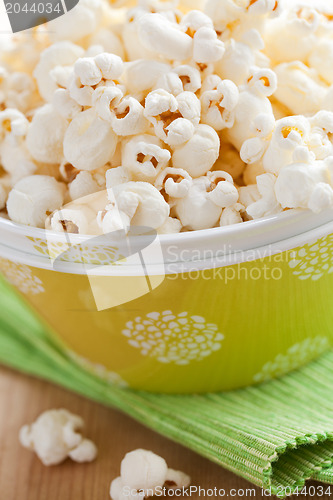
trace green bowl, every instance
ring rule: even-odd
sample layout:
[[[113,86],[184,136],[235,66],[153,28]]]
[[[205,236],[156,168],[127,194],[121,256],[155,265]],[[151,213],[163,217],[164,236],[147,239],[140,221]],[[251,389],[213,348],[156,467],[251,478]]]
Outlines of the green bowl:
[[[107,245],[96,239],[74,235],[67,241],[63,235],[17,225],[7,221],[0,221],[0,229],[5,236],[0,246],[0,270],[50,325],[58,340],[73,358],[89,370],[110,382],[137,389],[167,393],[197,393],[228,390],[269,380],[301,366],[328,349],[333,342],[333,232],[332,213],[316,217],[305,212],[295,212],[252,223],[245,223],[234,227],[156,238],[149,248],[143,247],[135,254],[123,258],[116,241]]]

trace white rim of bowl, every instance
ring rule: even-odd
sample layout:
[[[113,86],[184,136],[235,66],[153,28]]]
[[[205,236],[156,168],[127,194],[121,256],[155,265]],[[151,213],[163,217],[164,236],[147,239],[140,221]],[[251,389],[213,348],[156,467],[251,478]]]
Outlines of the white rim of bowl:
[[[54,269],[50,260],[32,255],[28,255],[19,251],[0,244],[0,256],[17,263],[27,265],[34,267],[67,274],[81,274],[87,275],[87,268],[89,268],[91,275],[114,276],[150,276],[168,274],[179,274],[186,273],[208,269],[221,268],[251,261],[271,256],[301,247],[307,244],[315,243],[320,238],[333,234],[333,220],[329,223],[325,224],[310,231],[302,233],[278,242],[244,251],[236,252],[223,256],[217,264],[216,259],[176,262],[171,264],[180,268],[169,270],[167,264],[153,264],[147,266],[148,272],[142,273],[142,267],[121,265],[95,266],[76,263],[71,263],[65,261],[61,263],[61,269]],[[91,272],[92,268],[95,272]]]
[[[319,214],[315,214],[309,210],[301,209],[290,209],[280,213],[264,217],[254,220],[246,221],[242,223],[233,225],[199,230],[190,231],[174,234],[162,234],[158,236],[162,243],[191,242],[195,240],[222,235],[234,235],[245,231],[245,229],[250,230],[259,230],[262,228],[271,226],[273,224],[295,219],[295,222],[299,223],[299,231],[297,234],[307,231],[307,220],[314,220],[311,229],[318,227],[333,220],[333,209],[323,211]],[[14,222],[9,219],[0,216],[0,234],[2,228],[14,233],[25,236],[31,236],[43,238],[47,235],[51,239],[57,240],[64,237],[64,233],[58,232],[51,230],[33,227]],[[72,239],[78,243],[84,242],[87,238],[93,238],[97,235],[81,235],[72,233],[68,233]]]

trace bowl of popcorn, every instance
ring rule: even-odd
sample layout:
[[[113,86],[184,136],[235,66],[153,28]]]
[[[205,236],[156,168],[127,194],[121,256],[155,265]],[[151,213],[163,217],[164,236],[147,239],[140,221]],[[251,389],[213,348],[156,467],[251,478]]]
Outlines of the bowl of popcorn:
[[[49,324],[56,339],[76,362],[111,383],[155,392],[186,393],[226,390],[268,380],[295,369],[323,352],[332,345],[333,225],[333,9],[325,2],[290,2],[285,6],[278,0],[140,0],[109,4],[103,0],[83,0],[65,16],[0,43],[0,270]]]

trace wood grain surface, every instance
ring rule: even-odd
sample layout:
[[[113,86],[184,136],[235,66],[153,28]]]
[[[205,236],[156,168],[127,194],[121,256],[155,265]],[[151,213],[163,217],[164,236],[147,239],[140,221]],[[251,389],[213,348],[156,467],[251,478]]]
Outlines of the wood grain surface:
[[[170,467],[182,470],[191,476],[193,484],[205,489],[214,488],[225,490],[224,498],[266,498],[260,488],[255,488],[251,484],[194,453],[162,437],[116,411],[85,399],[51,384],[0,367],[0,500],[108,500],[110,481],[118,476],[120,463],[125,453],[136,448],[146,448],[158,453],[166,459]],[[21,426],[32,421],[42,412],[48,409],[63,407],[82,416],[86,423],[86,435],[98,445],[99,451],[98,459],[92,464],[75,464],[69,460],[61,465],[47,468],[42,465],[33,453],[22,448],[18,441],[18,433]],[[301,499],[320,498],[327,500],[331,497],[328,494],[321,496],[319,491],[313,495],[298,495]],[[192,499],[205,498],[197,493],[192,495]],[[311,483],[317,489],[319,484]],[[214,495],[212,498],[222,498]]]

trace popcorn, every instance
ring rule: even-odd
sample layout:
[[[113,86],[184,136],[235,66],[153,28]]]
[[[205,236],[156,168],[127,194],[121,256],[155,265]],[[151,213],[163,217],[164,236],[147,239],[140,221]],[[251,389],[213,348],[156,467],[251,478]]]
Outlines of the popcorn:
[[[165,223],[157,229],[157,233],[162,235],[163,234],[176,234],[180,232],[182,228],[181,222],[176,218],[168,217]]]
[[[250,46],[248,44],[231,39],[228,43],[225,44],[225,52],[223,57],[216,65],[216,73],[220,76],[228,79],[232,81],[237,85],[242,85],[249,77],[250,73],[250,69],[256,65],[256,51]],[[258,36],[260,37],[259,33],[257,32]],[[263,45],[265,44],[261,39]]]
[[[80,170],[76,169],[74,166],[69,163],[64,159],[60,165],[59,170],[60,175],[62,180],[66,182],[67,183],[71,183],[77,176],[80,172]]]
[[[144,492],[138,492],[134,495],[132,494],[128,495],[127,494],[125,498],[125,495],[123,491],[124,489],[124,485],[122,480],[121,477],[119,477],[112,481],[110,488],[110,495],[111,499],[116,500],[125,500],[126,497],[130,500],[138,499],[144,499]]]
[[[122,230],[127,232],[130,226],[131,222],[131,218],[126,214],[115,207],[111,205],[107,205],[103,211],[98,212],[97,219],[97,223],[104,235],[113,232]]]
[[[0,177],[0,210],[3,210],[6,206],[7,201],[9,192],[10,192],[10,180],[9,176],[4,176]]]
[[[315,213],[319,213],[323,210],[331,208],[333,203],[333,191],[332,187],[325,182],[321,183],[318,183],[314,188],[309,199],[308,203],[308,207],[311,211]]]
[[[34,108],[38,100],[35,83],[31,76],[22,72],[13,72],[5,76],[4,88],[3,103],[7,108],[16,108],[22,112],[26,112]]]
[[[178,489],[187,488],[191,483],[191,477],[186,474],[180,471],[177,471],[169,468],[167,472],[166,480],[167,486],[168,484],[168,489]]]
[[[237,202],[239,196],[236,188],[233,184],[233,180],[231,176],[226,172],[220,171],[215,171],[207,173],[207,178],[211,183],[209,189],[208,195],[209,199],[213,201],[217,205],[223,208],[229,207],[233,205]]]
[[[164,16],[158,13],[152,14],[148,13],[139,18],[138,23],[138,33],[139,39],[143,46],[150,51],[155,52],[164,56],[170,60],[187,60],[191,55],[193,48],[193,43],[192,38],[181,30],[176,23],[171,22]]]
[[[65,232],[77,234],[83,234],[88,235],[99,234],[99,231],[96,226],[96,213],[84,204],[78,204],[73,208],[63,208],[59,211],[55,211],[46,227],[58,232]]]
[[[156,188],[149,183],[145,182],[135,182],[131,181],[129,182],[120,184],[108,189],[108,197],[110,202],[119,210],[128,216],[133,226],[142,226],[157,229],[165,223],[170,213],[170,207]]]
[[[295,163],[285,167],[281,171],[275,183],[275,190],[276,198],[283,208],[309,208],[316,213],[318,213],[325,208],[330,208],[332,201],[333,191],[330,179],[332,174],[332,161],[314,161],[310,163]]]
[[[312,49],[316,42],[316,32],[320,22],[320,18],[319,14],[314,7],[316,2],[313,7],[299,4],[295,6],[293,5],[280,16],[269,23],[269,28],[265,33],[265,50],[270,58],[277,63],[299,61],[306,62]]]
[[[256,0],[248,2],[240,2],[236,0],[226,0],[222,2],[218,0],[207,0],[205,7],[205,11],[214,21],[215,28],[221,33],[226,32],[230,36],[235,38],[240,37],[246,30],[254,28],[264,30],[265,26],[265,22],[269,16],[275,16],[279,14],[281,10],[281,5],[280,1],[270,0]]]
[[[10,175],[11,183],[13,186],[20,180],[37,172],[37,162],[34,161],[29,152],[24,141],[18,141],[10,135],[7,135],[3,140],[0,147],[0,157],[2,168]]]
[[[45,225],[47,229],[51,229],[58,232],[65,232],[77,234],[94,235],[100,235],[100,229],[96,214],[103,210],[107,203],[107,195],[106,191],[102,191],[79,198],[67,204],[62,208],[53,212],[48,218]]]
[[[193,38],[197,31],[202,28],[206,28],[213,29],[214,27],[213,23],[212,18],[207,15],[199,10],[192,10],[185,14],[180,22],[180,26],[185,33],[189,34]]]
[[[80,432],[84,424],[82,419],[66,410],[61,409],[59,410],[49,410],[40,415],[36,421],[31,425],[26,425],[21,428],[19,436],[22,446],[35,452],[44,465],[49,466],[60,464],[68,457],[75,461],[80,463],[93,461],[96,457],[97,453],[97,449],[94,443],[87,439],[83,438]]]
[[[305,143],[310,131],[310,125],[307,119],[302,116],[295,116],[279,120],[274,131],[268,148],[263,157],[263,166],[265,171],[278,174],[282,167],[291,163],[296,149],[300,147]]]
[[[54,92],[59,88],[50,73],[56,67],[72,66],[78,58],[83,56],[84,52],[83,48],[68,41],[62,41],[52,45],[43,51],[33,74],[36,80],[39,92],[45,101],[51,101]]]
[[[277,89],[277,76],[272,70],[263,68],[264,69],[254,69],[248,80],[248,85],[249,89],[253,90],[260,95],[264,96],[269,97],[275,93]]]
[[[233,205],[224,209],[220,218],[220,227],[236,224],[243,222],[243,219],[241,215],[241,212],[245,210],[244,206],[239,203],[237,203]]]
[[[121,476],[112,481],[110,489],[110,495],[113,500],[123,500],[125,496],[124,487],[137,492],[135,498],[142,498],[152,496],[157,489],[165,486],[171,489],[189,487],[191,480],[189,476],[179,471],[168,469],[166,461],[161,457],[148,450],[140,449],[127,453],[121,463]]]
[[[311,127],[311,131],[307,141],[308,148],[315,154],[317,160],[321,160],[333,155],[333,145],[331,141],[330,136],[333,132],[333,113],[328,111],[322,110],[315,115],[311,118],[309,120]]]
[[[50,71],[49,75],[55,84],[56,85],[56,89],[65,89],[68,87],[70,80],[71,79],[73,70],[71,66],[57,66],[51,70]]]
[[[242,161],[238,152],[230,143],[226,143],[222,142],[220,146],[219,156],[216,162],[213,166],[213,170],[222,170],[230,174],[234,180],[239,178],[243,173],[246,166],[244,162]]]
[[[9,75],[8,72],[5,67],[1,64],[0,67],[0,102],[3,107],[5,101],[7,87],[6,89],[6,82],[8,78]]]
[[[298,61],[289,63],[283,63],[275,67],[275,71],[278,78],[278,87],[275,93],[275,97],[283,104],[289,108],[295,114],[312,114],[317,112],[322,109],[327,92],[327,87],[319,80],[317,72]]]
[[[58,182],[53,177],[38,175],[32,175],[21,179],[9,193],[7,204],[7,209],[10,219],[18,223],[42,228],[44,227],[47,214],[52,212],[62,206],[64,199],[64,185]]]
[[[240,155],[244,162],[251,164],[257,163],[262,159],[262,164],[265,171],[277,174],[283,166],[292,163],[294,154],[296,150],[306,144],[310,131],[310,125],[309,120],[302,116],[296,116],[281,119],[276,122],[275,128],[272,134],[265,137],[266,133],[264,133],[262,138],[258,137],[249,139],[243,143],[240,153]],[[266,132],[271,128],[269,127]]]
[[[259,192],[258,188],[256,184],[250,184],[252,185],[242,186],[238,189],[239,197],[239,203],[240,203],[246,208],[260,199],[261,196]]]
[[[123,59],[125,58],[124,48],[119,37],[110,29],[102,28],[93,35],[90,41],[92,45],[99,45],[103,48],[103,52],[107,52],[111,55],[116,55]]]
[[[291,115],[292,115],[291,111],[274,97],[273,95],[270,99],[270,101],[272,105],[273,113],[276,120],[287,117]]]
[[[84,57],[86,58],[81,58],[76,61],[74,65],[74,73],[79,80],[81,85],[86,86],[92,86],[97,85],[101,81],[103,76],[101,71],[94,60],[89,57]]]
[[[165,87],[157,86],[157,81],[166,73],[171,69],[170,65],[154,60],[140,59],[136,61],[125,63],[123,77],[122,77],[125,84],[130,93],[146,93],[151,91],[156,86],[159,88],[165,88]]]
[[[192,57],[195,62],[201,64],[217,62],[223,55],[225,50],[224,43],[218,39],[213,23],[210,17],[199,11],[193,10],[184,16],[180,23],[180,26],[184,32],[193,38],[193,52]]]
[[[98,116],[107,121],[111,124],[113,117],[114,109],[120,104],[122,99],[124,95],[120,87],[116,86],[101,86],[94,91],[92,95],[92,103]]]
[[[106,0],[83,0],[66,15],[48,23],[48,29],[38,28],[28,37],[22,33],[0,51],[0,210],[6,210],[10,219],[63,232],[98,235],[120,230],[129,231],[131,225],[152,227],[160,234],[219,227],[268,216],[293,208],[309,209],[316,212],[333,206],[331,174],[333,153],[333,74],[330,62],[333,58],[333,11],[327,4],[283,2],[279,0],[134,0],[109,4]],[[48,202],[41,191],[51,189],[50,181],[56,191]],[[30,206],[25,198],[30,185],[33,193]]]
[[[29,123],[25,116],[21,112],[16,109],[7,108],[6,110],[0,112],[0,135],[5,136],[8,134],[12,135],[13,139],[16,139],[20,137],[25,137],[28,131]]]
[[[177,7],[180,1],[176,0],[139,0],[139,5],[148,10],[157,12],[170,11],[174,11]]]
[[[225,47],[223,42],[219,40],[216,33],[214,29],[206,27],[201,27],[195,34],[193,40],[193,60],[198,63],[214,63],[220,60],[223,56],[225,51]]]
[[[119,136],[130,136],[144,133],[148,127],[148,123],[144,115],[144,108],[136,99],[130,96],[126,96],[121,101],[113,110],[111,114],[111,125],[114,132]]]
[[[131,488],[144,491],[150,489],[154,490],[157,487],[163,485],[166,479],[168,469],[166,461],[161,457],[147,450],[137,450],[127,453],[121,463],[121,476],[123,483]]]
[[[69,185],[68,188],[70,198],[73,200],[92,194],[100,190],[98,183],[94,179],[90,172],[85,171],[81,171]]]
[[[163,148],[162,141],[156,137],[151,135],[139,135],[123,143],[122,151],[122,166],[130,172],[134,180],[140,180],[153,181],[161,171],[165,169],[170,161],[171,155],[168,150]]]
[[[310,67],[316,70],[318,74],[327,84],[332,85],[333,83],[333,71],[332,67],[333,59],[333,41],[329,39],[324,39],[318,41],[315,45],[308,58]]]
[[[37,166],[33,160],[26,146],[25,141],[26,134],[29,126],[29,122],[23,114],[17,110],[9,108],[0,112],[0,137],[2,137],[2,142],[0,145],[0,159],[2,167],[10,176],[10,181],[14,184],[21,179],[36,172]]]
[[[332,6],[327,2],[317,2],[312,5],[312,7],[315,7],[319,15],[319,19],[320,21],[318,25],[317,31],[316,33],[318,37],[326,37],[324,36],[330,37],[332,33],[332,27],[333,29],[332,20]]]
[[[241,19],[244,12],[244,8],[237,1],[231,0],[226,0],[221,2],[220,0],[207,0],[206,2],[204,11],[210,18],[214,20],[215,29],[216,28],[222,32],[226,29],[228,25],[239,19]]]
[[[66,160],[79,170],[94,170],[103,166],[110,160],[115,152],[117,144],[117,137],[107,122],[99,118],[93,109],[89,109],[78,114],[72,121],[68,127],[64,136],[63,145],[63,152]]]
[[[235,116],[234,126],[227,130],[227,137],[236,149],[240,150],[245,141],[257,135],[256,131],[253,127],[254,122],[260,116],[261,121],[268,123],[274,123],[275,121],[272,106],[268,98],[270,94],[274,92],[276,81],[274,74],[271,70],[259,70],[253,72],[248,82],[244,87],[240,89],[239,100],[234,112]]]
[[[276,177],[273,174],[267,173],[257,176],[257,185],[258,191],[261,197],[253,203],[247,206],[246,211],[249,216],[254,219],[260,218],[265,216],[274,215],[278,213],[282,212],[282,208],[279,202],[276,197],[275,192]]]
[[[218,131],[222,130],[225,128],[231,128],[234,123],[234,115],[233,113],[238,103],[239,97],[239,92],[237,87],[231,80],[221,80],[216,86],[214,90],[203,92],[200,99],[201,100],[202,116],[202,123],[209,125]]]
[[[69,90],[60,88],[54,92],[52,100],[52,105],[62,117],[68,120],[72,120],[77,114],[83,111],[83,107],[78,104],[75,100],[71,98]]]
[[[249,185],[256,184],[258,176],[264,174],[265,172],[262,162],[258,161],[259,162],[248,164],[246,167],[243,173],[243,179],[244,183],[248,186]]]
[[[128,61],[134,61],[142,59],[149,60],[153,60],[156,58],[156,54],[154,51],[147,48],[140,39],[139,34],[138,19],[142,16],[148,12],[140,7],[135,9],[131,9],[127,14],[127,22],[125,22],[121,33],[122,39],[124,46],[125,52],[127,56]]]
[[[248,6],[247,7],[248,12],[252,15],[266,15],[264,14],[275,12],[279,10],[280,6],[278,1],[274,0],[252,0]]]
[[[106,185],[107,189],[112,188],[117,185],[120,184],[126,183],[132,180],[132,178],[128,170],[121,166],[118,167],[109,169],[106,173]]]
[[[116,85],[123,71],[123,63],[120,57],[111,54],[103,53],[99,53],[93,57],[87,57],[78,59],[74,65],[74,74],[69,86],[70,94],[73,99],[83,106],[91,106],[93,101],[93,96],[96,86],[103,85],[112,86]]]
[[[185,170],[177,168],[172,167],[168,167],[163,170],[157,178],[154,184],[157,189],[164,192],[168,197],[175,198],[181,198],[187,195],[191,185],[192,179],[189,174]],[[169,204],[170,206],[170,200],[168,200]]]
[[[73,74],[68,87],[69,89],[70,97],[75,101],[82,107],[92,107],[92,97],[95,89],[90,86],[83,86],[79,78]]]
[[[268,146],[267,141],[264,140],[258,137],[254,137],[249,139],[244,142],[241,148],[240,152],[240,156],[244,163],[247,163],[250,167],[250,165],[258,163],[262,158]]]
[[[103,5],[101,0],[82,0],[71,10],[69,10],[63,18],[57,18],[49,22],[47,26],[49,31],[51,40],[55,41],[66,40],[73,41],[78,41],[94,33],[99,26],[102,20],[103,10]]]
[[[186,197],[179,199],[174,207],[175,213],[185,228],[193,230],[207,229],[217,225],[221,216],[223,207],[230,206],[236,202],[238,198],[238,194],[236,188],[231,184],[232,180],[230,176],[224,172],[213,172],[210,178],[203,176],[193,180]]]
[[[104,80],[119,80],[124,70],[124,65],[122,59],[118,56],[114,54],[110,54],[105,52],[95,56],[94,61],[97,67],[100,71]]]
[[[149,93],[146,99],[145,106],[145,116],[149,122],[153,124],[156,135],[167,144],[173,147],[178,146],[190,140],[193,136],[196,127],[199,123],[200,119],[201,107],[199,100],[194,93],[188,92],[182,92],[176,97],[164,90],[160,89]]]
[[[35,112],[27,133],[26,140],[26,144],[29,152],[34,159],[40,162],[55,164],[61,162],[63,154],[65,135],[67,132],[68,122],[58,113],[52,104],[46,104]]]
[[[201,76],[199,71],[195,68],[191,66],[187,65],[182,65],[175,68],[168,72],[164,72],[157,81],[155,85],[155,89],[163,89],[172,94],[176,96],[185,91],[196,93],[201,87]]]
[[[182,146],[179,147],[174,150],[172,156],[172,165],[176,168],[181,168],[187,171],[193,178],[202,176],[208,172],[213,166],[217,159],[219,154],[220,142],[219,137],[213,128],[207,125],[202,124],[198,125],[192,138]]]
[[[283,2],[280,0],[255,0],[250,2],[246,9],[246,14],[243,18],[243,22],[240,27],[236,27],[235,31],[235,35],[243,32],[248,26],[248,25],[261,31],[261,32],[265,32],[269,27],[269,20],[277,17],[281,14],[282,10]],[[247,20],[247,14],[250,17]]]

